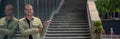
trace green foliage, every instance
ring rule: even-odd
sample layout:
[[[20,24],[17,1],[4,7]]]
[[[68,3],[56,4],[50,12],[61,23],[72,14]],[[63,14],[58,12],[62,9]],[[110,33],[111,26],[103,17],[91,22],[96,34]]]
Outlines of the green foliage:
[[[101,13],[104,14],[108,12],[120,12],[120,2],[119,4],[120,0],[98,0],[94,3],[96,3],[96,6],[99,12],[101,12],[100,15]]]
[[[110,0],[103,1],[105,0],[97,0],[96,3],[96,4],[98,11],[103,13],[108,12],[110,7],[109,8],[110,4],[109,6],[109,2],[105,2]]]
[[[101,33],[102,27],[101,28],[102,24],[100,21],[93,21],[95,28],[95,33]]]
[[[101,33],[102,29],[101,27],[96,27],[95,32],[96,33]]]
[[[101,25],[102,25],[100,21],[94,21],[94,26],[97,27],[101,27]]]
[[[115,9],[116,12],[120,12],[120,9],[118,8]]]

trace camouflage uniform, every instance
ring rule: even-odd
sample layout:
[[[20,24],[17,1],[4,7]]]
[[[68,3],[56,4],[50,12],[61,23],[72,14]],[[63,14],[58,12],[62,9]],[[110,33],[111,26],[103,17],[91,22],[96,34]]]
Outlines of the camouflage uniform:
[[[31,35],[33,39],[40,39],[41,38],[40,34],[41,36],[42,29],[43,27],[40,19],[36,17],[33,16],[31,20],[27,20],[27,18],[23,17],[23,18],[19,20],[19,29],[22,35],[23,36],[25,36],[21,39],[29,39],[30,34]],[[37,31],[36,33],[36,28],[39,28],[40,29],[39,34]],[[29,21],[29,22],[28,23],[28,21]]]
[[[4,37],[8,37],[8,39],[16,39],[15,34],[17,30],[18,22],[18,20],[14,17],[13,16],[10,20],[6,20],[6,17],[4,17],[0,19],[0,39],[3,39]]]

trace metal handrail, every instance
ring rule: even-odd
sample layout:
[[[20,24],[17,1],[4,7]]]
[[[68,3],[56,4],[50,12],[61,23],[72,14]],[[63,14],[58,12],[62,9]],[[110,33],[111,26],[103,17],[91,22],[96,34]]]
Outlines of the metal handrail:
[[[52,20],[55,14],[59,13],[58,12],[61,8],[64,1],[65,0],[62,0],[62,1],[59,6],[57,10],[55,11],[53,10],[52,14],[49,19],[50,20]]]
[[[54,11],[53,9],[53,11],[49,19],[49,20],[46,21],[52,21],[53,18],[58,12],[61,8],[64,2],[64,0],[62,0],[62,1],[57,9],[57,10]],[[46,34],[47,33],[45,33],[43,38],[41,39],[44,39]],[[50,27],[46,27],[45,30],[46,30]]]

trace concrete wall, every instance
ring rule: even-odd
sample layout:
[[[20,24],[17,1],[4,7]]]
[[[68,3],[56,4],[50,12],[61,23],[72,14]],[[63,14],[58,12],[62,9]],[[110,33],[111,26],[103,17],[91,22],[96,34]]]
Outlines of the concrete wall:
[[[88,16],[90,28],[91,33],[90,31],[91,35],[91,37],[92,39],[96,39],[96,35],[94,31],[95,31],[95,28],[93,24],[94,21],[99,21],[97,20],[101,21],[99,16],[98,13],[97,9],[96,8],[95,2],[92,0],[88,0],[87,4],[89,5],[87,5],[88,9]]]

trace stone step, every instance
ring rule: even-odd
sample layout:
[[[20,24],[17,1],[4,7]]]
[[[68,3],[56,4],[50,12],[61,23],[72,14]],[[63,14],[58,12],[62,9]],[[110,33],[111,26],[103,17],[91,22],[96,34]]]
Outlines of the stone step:
[[[72,29],[70,30],[75,29],[90,29],[88,28],[47,28],[50,29]]]
[[[82,16],[86,15],[86,13],[82,13],[78,12],[74,13],[68,12],[61,12],[63,13],[58,13],[57,16]],[[68,8],[68,10],[69,10],[69,9]]]
[[[77,20],[71,21],[65,21],[67,20],[63,21],[64,20],[60,21],[61,20],[57,21],[51,21],[54,23],[75,23],[84,22],[88,22],[84,20],[85,21],[75,21]]]
[[[51,25],[88,25],[88,23],[51,23]]]
[[[44,39],[90,39],[90,37],[89,36],[85,37],[79,37],[75,36],[77,37],[47,37]]]
[[[60,31],[64,30],[62,31],[67,30],[71,30],[69,31],[75,30],[73,31],[78,30],[80,31],[81,29],[81,31],[84,30],[89,30],[89,28],[50,28],[47,30],[62,30]]]
[[[70,25],[66,26],[65,25],[61,26],[48,26],[51,28],[88,28],[90,26],[86,25]]]
[[[89,34],[48,34],[45,36],[50,37],[67,37],[72,36],[70,37],[79,36],[89,36]]]
[[[83,32],[82,31],[80,32],[49,32],[47,31],[48,34],[76,34],[74,33],[78,34],[76,33],[81,34],[86,33],[86,34],[90,32],[88,31],[84,32],[86,31]]]
[[[79,33],[69,34],[48,34],[47,32],[47,35],[91,35],[88,33],[81,33],[83,34]]]
[[[84,21],[88,19],[84,18],[82,19],[51,19],[54,21],[71,21],[75,20],[76,21],[80,21],[84,20]]]
[[[90,31],[88,30],[86,31],[48,31],[48,33],[79,33],[86,32],[86,33]]]
[[[55,17],[53,18],[60,19],[87,19],[87,17]]]

